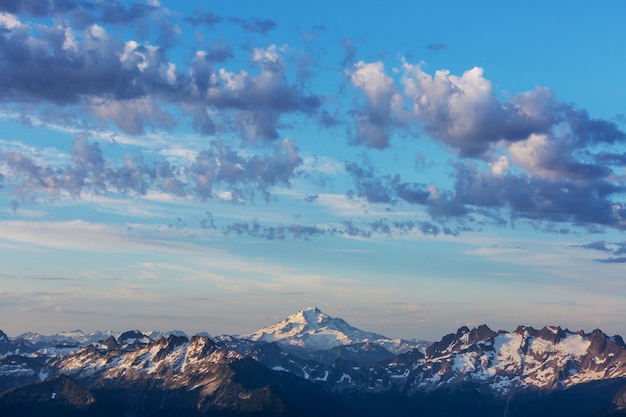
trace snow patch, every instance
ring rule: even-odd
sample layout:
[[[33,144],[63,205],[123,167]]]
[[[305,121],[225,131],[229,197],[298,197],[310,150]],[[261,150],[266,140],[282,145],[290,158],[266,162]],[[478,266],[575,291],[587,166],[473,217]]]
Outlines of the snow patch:
[[[574,356],[582,356],[586,354],[588,348],[591,344],[591,342],[585,338],[578,334],[574,334],[567,337],[558,344],[560,351],[566,354]]]

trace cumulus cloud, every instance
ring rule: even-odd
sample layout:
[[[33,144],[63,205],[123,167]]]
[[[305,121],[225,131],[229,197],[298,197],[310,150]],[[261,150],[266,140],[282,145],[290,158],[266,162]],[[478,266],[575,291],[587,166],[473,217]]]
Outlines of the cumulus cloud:
[[[304,95],[300,87],[287,84],[286,69],[283,53],[277,46],[271,45],[267,48],[256,48],[252,50],[251,61],[261,69],[257,76],[252,76],[246,71],[232,72],[222,69],[215,71],[205,52],[196,53],[196,58],[191,67],[191,83],[192,93],[197,99],[194,125],[203,127],[210,134],[215,125],[211,118],[211,109],[220,109],[224,111],[236,111],[231,120],[232,124],[248,142],[268,142],[278,138],[278,125],[280,116],[285,113],[293,112],[314,113],[321,103],[320,97]]]
[[[284,114],[300,112],[313,115],[322,103],[318,96],[306,94],[302,83],[289,81],[283,50],[274,45],[263,48],[253,48],[250,54],[251,66],[232,71],[217,66],[233,55],[232,47],[218,39],[203,50],[198,50],[188,68],[177,67],[168,56],[168,45],[118,39],[99,25],[102,21],[131,19],[143,13],[132,8],[121,11],[116,7],[103,11],[99,21],[79,30],[72,29],[69,25],[59,26],[22,22],[16,15],[3,13],[0,21],[0,73],[0,101],[16,104],[45,104],[63,107],[80,106],[90,110],[95,119],[115,123],[124,133],[141,134],[148,127],[170,129],[180,121],[171,114],[181,108],[192,120],[192,125],[199,133],[212,135],[220,128],[238,132],[246,141],[266,143],[278,139],[280,120]],[[265,21],[255,21],[253,26],[268,31],[271,24]],[[4,9],[25,13],[21,5]]]
[[[356,142],[365,144],[370,147],[383,149],[388,146],[389,142],[390,129],[399,122],[394,115],[399,114],[402,103],[402,98],[397,89],[393,79],[385,74],[383,62],[367,63],[360,61],[355,64],[348,74],[350,82],[364,93],[365,99],[363,108],[355,111],[356,123]]]
[[[483,76],[483,68],[476,67],[464,72],[461,76],[452,75],[447,71],[437,71],[433,77],[423,71],[419,65],[412,65],[405,62],[403,66],[404,73],[401,80],[404,87],[404,94],[411,107],[408,116],[424,129],[429,134],[456,149],[464,156],[477,156],[486,152],[490,146],[500,140],[515,141],[525,138],[531,133],[544,131],[554,124],[553,98],[547,90],[539,88],[515,97],[509,102],[501,102],[493,91],[492,83]]]
[[[462,158],[454,164],[454,183],[446,188],[439,184],[423,184],[404,173],[382,172],[368,162],[345,162],[344,169],[354,185],[347,193],[377,204],[418,206],[431,217],[431,221],[346,223],[336,232],[348,237],[416,231],[429,235],[454,234],[457,229],[446,226],[448,220],[471,221],[474,215],[489,217],[499,225],[522,218],[540,224],[571,223],[587,227],[626,227],[626,207],[623,201],[626,134],[613,122],[593,118],[585,111],[558,100],[548,88],[539,87],[513,96],[498,92],[479,66],[456,75],[444,69],[429,75],[422,66],[402,60],[396,69],[379,62],[356,61],[356,49],[350,38],[343,41],[346,82],[356,95],[348,112],[339,104],[331,110],[325,104],[332,99],[307,91],[313,55],[294,53],[289,46],[266,44],[261,47],[246,46],[247,63],[239,64],[240,46],[217,37],[187,51],[188,60],[175,60],[169,49],[181,23],[212,27],[225,24],[236,30],[265,35],[277,26],[273,20],[232,18],[206,13],[187,18],[171,15],[156,3],[126,5],[116,2],[54,0],[22,2],[11,0],[0,2],[0,103],[27,117],[34,111],[57,116],[56,123],[76,126],[111,125],[128,135],[141,135],[153,129],[168,130],[187,125],[202,136],[212,136],[182,165],[133,152],[115,160],[106,157],[98,144],[80,136],[73,143],[68,163],[46,163],[24,150],[0,149],[0,187],[11,188],[20,202],[43,196],[54,198],[66,194],[78,198],[84,193],[146,193],[152,189],[174,195],[249,201],[259,196],[269,201],[272,187],[290,187],[303,162],[295,143],[280,131],[286,126],[295,126],[293,115],[303,115],[326,129],[350,123],[351,143],[380,150],[392,147],[395,134],[404,136],[409,144],[413,137],[433,139]],[[248,223],[247,234],[258,233],[268,236],[315,235],[316,230],[299,232],[289,228],[261,230]],[[109,27],[131,23],[138,28],[133,39],[122,39]],[[245,230],[241,224],[228,233]],[[304,201],[315,202],[313,192]],[[147,24],[157,32],[140,29]],[[424,169],[423,157],[415,162]],[[428,50],[443,49],[435,43]]]
[[[416,65],[405,62],[393,72],[386,70],[381,62],[358,62],[349,73],[350,82],[364,98],[354,113],[356,130],[355,142],[378,149],[390,147],[391,132],[414,127],[446,145],[467,160],[476,159],[478,163],[462,161],[455,164],[455,188],[428,194],[425,186],[404,183],[394,174],[375,175],[373,170],[351,163],[346,165],[346,171],[353,176],[357,194],[371,202],[393,204],[400,201],[424,205],[433,218],[463,218],[474,213],[490,216],[500,224],[507,216],[545,222],[569,222],[579,225],[591,225],[624,228],[624,203],[619,200],[625,189],[614,168],[625,166],[623,153],[610,148],[626,142],[626,135],[613,122],[591,118],[586,111],[558,101],[550,90],[542,87],[504,99],[498,96],[481,68],[475,67],[458,76],[444,70],[438,71],[432,76]],[[478,167],[485,163],[489,170]]]
[[[416,65],[403,61],[401,68],[390,71],[386,71],[382,62],[367,62],[359,61],[349,72],[349,81],[366,98],[354,112],[356,124],[356,142],[375,148],[389,147],[389,135],[392,129],[399,126],[416,126],[433,138],[442,142],[459,152],[460,156],[490,159],[489,151],[502,144],[511,145],[531,139],[536,144],[540,138],[548,138],[559,143],[550,145],[555,152],[578,149],[584,145],[597,144],[612,144],[623,141],[626,137],[613,122],[593,119],[584,111],[558,101],[549,89],[540,87],[502,100],[493,89],[491,81],[484,77],[484,70],[478,66],[468,70],[461,75],[455,75],[446,70],[439,70],[432,76]],[[574,170],[591,167],[572,166]],[[566,161],[565,166],[574,161]]]
[[[548,131],[558,120],[557,104],[549,90],[540,88],[519,95],[503,103],[493,91],[492,83],[483,76],[483,68],[476,67],[464,72],[460,77],[445,70],[437,71],[433,77],[421,69],[420,65],[403,62],[402,68],[397,70],[402,73],[398,80],[387,74],[381,62],[366,63],[361,61],[355,65],[350,74],[350,80],[353,86],[364,93],[366,99],[363,106],[355,111],[357,130],[357,141],[376,148],[383,148],[389,145],[389,130],[397,125],[410,122],[435,138],[458,150],[462,156],[482,156],[494,144],[501,140],[512,142],[526,138],[529,134]]]

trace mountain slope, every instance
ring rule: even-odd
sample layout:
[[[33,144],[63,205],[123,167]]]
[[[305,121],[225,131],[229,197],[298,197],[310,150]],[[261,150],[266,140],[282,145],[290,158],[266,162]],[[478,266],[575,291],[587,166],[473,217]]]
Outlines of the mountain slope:
[[[185,415],[195,417],[208,415],[251,416],[275,415],[280,416],[366,416],[383,415],[405,416],[504,415],[521,417],[564,415],[582,417],[624,414],[626,398],[626,345],[620,336],[609,336],[598,330],[573,332],[553,325],[538,329],[520,326],[514,331],[495,331],[484,325],[471,329],[464,327],[427,346],[420,346],[394,354],[382,346],[391,339],[358,329],[339,318],[332,318],[314,307],[299,312],[276,324],[243,337],[223,336],[215,340],[202,336],[187,337],[178,332],[154,340],[143,332],[132,330],[80,347],[15,351],[16,342],[0,332],[6,353],[0,355],[0,391],[12,388],[0,395],[0,415],[39,415],[98,416],[121,415],[150,416]]]
[[[139,416],[162,415],[213,416],[315,416],[320,415],[337,416],[342,415],[342,407],[327,390],[306,380],[284,372],[274,372],[250,358],[220,347],[206,337],[195,336],[190,339],[183,336],[171,336],[152,341],[112,345],[91,346],[66,357],[53,360],[50,366],[57,371],[68,375],[84,387],[88,388],[101,407],[107,406],[114,413],[132,412]],[[119,336],[120,341],[128,341],[131,334]]]
[[[341,318],[333,318],[315,307],[310,307],[289,316],[284,320],[273,325],[265,327],[249,334],[240,336],[240,338],[255,341],[276,342],[282,345],[309,351],[326,350],[339,346],[367,342],[371,342],[379,344],[392,352],[396,353],[420,346],[420,342],[412,342],[400,339],[391,339],[379,334],[362,330],[351,325]]]

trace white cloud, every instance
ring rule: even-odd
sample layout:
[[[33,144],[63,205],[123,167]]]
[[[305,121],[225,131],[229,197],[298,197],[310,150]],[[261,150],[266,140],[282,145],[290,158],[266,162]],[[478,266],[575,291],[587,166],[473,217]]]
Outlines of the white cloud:
[[[510,168],[510,164],[509,160],[506,156],[502,155],[495,161],[489,163],[490,168],[493,175],[498,177],[502,177],[504,173],[508,172]]]
[[[0,12],[0,26],[2,26],[8,29],[14,29],[14,28],[22,26],[21,22],[13,15],[9,13],[2,12],[1,14]]]
[[[509,148],[511,159],[515,164],[525,169],[528,173],[539,176],[549,178],[556,178],[556,172],[547,169],[542,166],[542,159],[548,154],[549,141],[547,135],[537,135],[533,134],[528,139],[512,144]]]

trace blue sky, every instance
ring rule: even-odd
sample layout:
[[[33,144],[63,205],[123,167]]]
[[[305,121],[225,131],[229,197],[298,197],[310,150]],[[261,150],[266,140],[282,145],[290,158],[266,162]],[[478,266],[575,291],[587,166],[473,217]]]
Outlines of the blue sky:
[[[245,333],[275,322],[300,309],[314,305],[361,328],[395,337],[435,339],[463,325],[487,324],[495,329],[549,325],[624,334],[626,246],[626,121],[626,35],[624,2],[525,2],[512,5],[494,1],[436,3],[432,2],[318,2],[307,5],[290,2],[121,2],[34,0],[1,2],[0,11],[0,309],[3,330],[12,336],[28,330],[50,333],[70,329],[181,329],[188,332]]]

